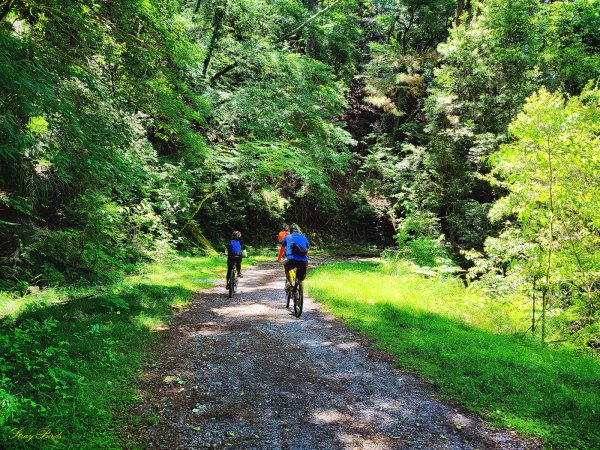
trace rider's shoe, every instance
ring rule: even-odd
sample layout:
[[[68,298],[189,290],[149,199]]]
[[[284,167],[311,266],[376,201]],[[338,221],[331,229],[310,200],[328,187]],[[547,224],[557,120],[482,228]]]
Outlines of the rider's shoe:
[[[242,278],[243,276],[241,272],[239,273],[238,274],[238,278]]]
[[[286,280],[285,285],[284,291],[285,290],[287,293],[292,287],[289,281]]]
[[[228,283],[226,286],[226,290],[229,290],[230,289],[230,285]]]

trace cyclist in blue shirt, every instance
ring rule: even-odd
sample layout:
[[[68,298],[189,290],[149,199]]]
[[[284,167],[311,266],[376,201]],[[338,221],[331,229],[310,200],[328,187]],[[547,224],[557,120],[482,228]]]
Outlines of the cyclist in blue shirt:
[[[227,256],[227,268],[226,289],[229,289],[230,277],[230,271],[235,265],[238,273],[238,277],[242,277],[241,267],[241,263],[243,256],[243,250],[242,245],[240,241],[241,237],[241,231],[235,231],[232,233],[232,237],[227,246],[226,252]]]
[[[282,260],[283,253],[285,253],[286,261],[284,265],[286,277],[286,288],[291,285],[289,271],[296,268],[296,276],[298,280],[304,280],[306,276],[308,263],[308,250],[310,245],[306,237],[301,234],[298,225],[292,224],[290,227],[290,234],[284,238],[281,244],[278,260],[280,263]]]

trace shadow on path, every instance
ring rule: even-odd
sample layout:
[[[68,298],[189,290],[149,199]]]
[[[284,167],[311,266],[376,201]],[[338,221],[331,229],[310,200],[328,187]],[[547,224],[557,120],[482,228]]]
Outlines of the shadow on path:
[[[227,299],[224,283],[196,295],[190,306],[176,317],[157,353],[157,363],[146,368],[142,381],[143,397],[140,414],[155,417],[155,424],[140,429],[138,437],[146,448],[175,449],[225,448],[284,449],[407,449],[535,448],[511,432],[489,429],[481,419],[436,398],[431,388],[393,366],[391,358],[376,351],[362,338],[353,334],[307,297],[302,318],[296,320],[285,307],[282,268],[274,263],[245,270],[237,295]]]

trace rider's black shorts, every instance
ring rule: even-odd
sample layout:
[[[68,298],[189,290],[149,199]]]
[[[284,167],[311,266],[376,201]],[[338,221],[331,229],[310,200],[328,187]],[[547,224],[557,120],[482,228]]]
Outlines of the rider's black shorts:
[[[304,280],[306,276],[307,271],[308,261],[303,261],[292,259],[288,259],[284,266],[287,272],[288,271],[296,268],[296,276],[298,280]]]

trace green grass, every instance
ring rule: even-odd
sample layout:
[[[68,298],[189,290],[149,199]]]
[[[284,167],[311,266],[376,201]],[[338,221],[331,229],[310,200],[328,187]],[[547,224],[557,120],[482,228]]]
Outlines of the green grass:
[[[122,431],[144,418],[130,417],[127,410],[137,399],[136,378],[142,361],[148,358],[148,349],[177,310],[187,304],[192,294],[202,288],[212,286],[208,280],[222,278],[225,273],[225,259],[217,257],[176,257],[168,262],[146,266],[139,275],[126,278],[112,285],[59,290],[51,289],[19,299],[0,294],[0,309],[4,312],[0,327],[0,448],[27,448],[102,449],[123,448]],[[16,430],[32,435],[47,427],[55,435],[62,434],[60,439],[35,439],[28,443],[22,439],[11,439]],[[245,266],[255,261],[251,258],[245,262]]]
[[[446,396],[462,403],[471,410],[487,417],[493,424],[514,429],[522,433],[542,437],[550,448],[600,449],[600,363],[594,358],[566,350],[552,349],[525,338],[496,332],[497,321],[484,316],[495,308],[479,293],[466,290],[458,280],[450,277],[429,278],[407,271],[392,276],[385,266],[376,262],[329,264],[313,270],[307,282],[307,291],[335,315],[344,318],[350,326],[372,337],[378,346],[396,356],[399,366],[417,373],[440,389]]]

